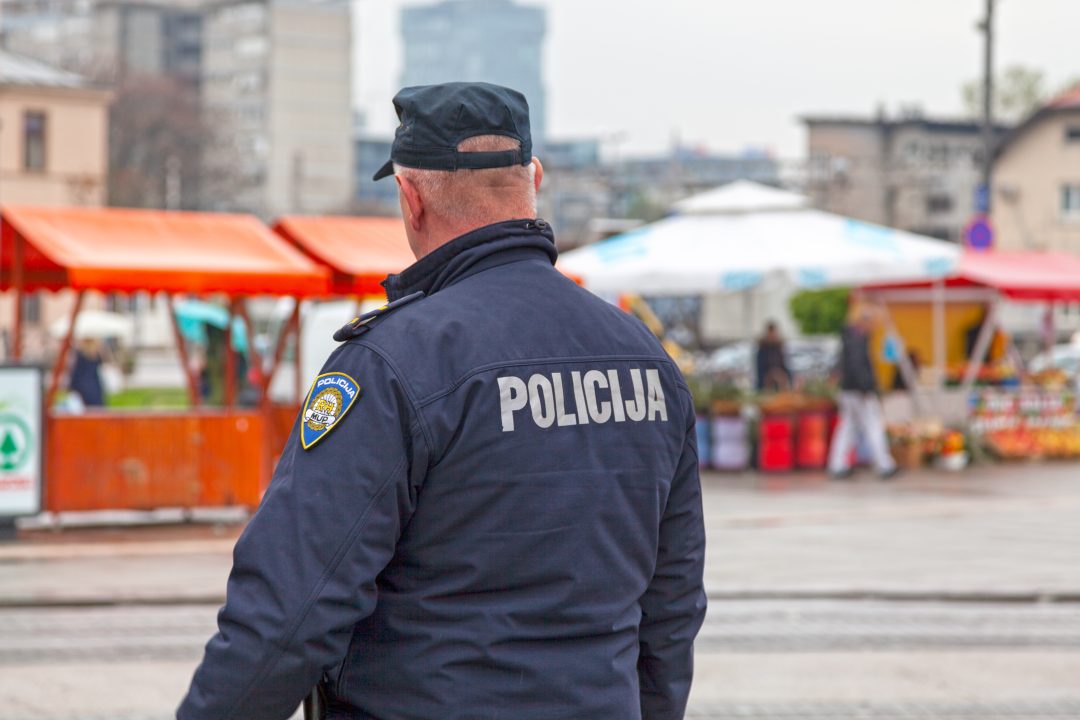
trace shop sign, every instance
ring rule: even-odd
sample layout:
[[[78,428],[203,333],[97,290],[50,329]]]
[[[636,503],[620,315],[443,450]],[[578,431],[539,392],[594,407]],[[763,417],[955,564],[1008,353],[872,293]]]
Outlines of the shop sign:
[[[1030,430],[1050,428],[1071,428],[1077,424],[1077,405],[1075,393],[1064,389],[1024,388],[1010,390],[986,388],[976,391],[971,396],[969,406],[969,425],[972,431],[983,434],[1002,430],[1023,429]]]
[[[24,366],[0,366],[0,519],[35,514],[41,512],[42,498],[43,419],[42,372],[40,367]]]

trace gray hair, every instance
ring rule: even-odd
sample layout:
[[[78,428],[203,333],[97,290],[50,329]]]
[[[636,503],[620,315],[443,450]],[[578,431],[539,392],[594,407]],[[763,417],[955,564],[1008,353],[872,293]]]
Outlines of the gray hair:
[[[394,165],[395,174],[407,179],[416,187],[429,212],[457,225],[478,227],[503,220],[536,216],[535,166],[531,164],[488,169],[448,171],[419,169]],[[512,138],[496,135],[482,135],[466,139],[459,144],[458,150],[468,152],[493,152],[519,149],[520,142]]]

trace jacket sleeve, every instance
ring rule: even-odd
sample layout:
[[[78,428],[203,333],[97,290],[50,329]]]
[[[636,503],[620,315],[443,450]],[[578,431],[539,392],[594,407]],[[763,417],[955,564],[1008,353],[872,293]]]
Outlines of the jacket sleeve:
[[[703,579],[705,540],[693,407],[687,395],[686,432],[683,447],[661,522],[656,568],[649,586],[641,600],[642,617],[639,633],[640,642],[638,670],[643,720],[683,720],[693,674],[693,642],[704,620],[706,603]]]
[[[332,355],[322,373],[344,372],[360,386],[360,393],[331,429],[306,451],[300,441],[301,413],[261,505],[236,544],[225,604],[218,615],[218,632],[209,642],[187,694],[177,712],[178,720],[267,720],[288,718],[325,672],[342,662],[354,625],[372,612],[376,602],[376,577],[392,558],[401,530],[415,507],[416,486],[426,467],[426,446],[406,390],[384,359],[367,347],[347,343]]]

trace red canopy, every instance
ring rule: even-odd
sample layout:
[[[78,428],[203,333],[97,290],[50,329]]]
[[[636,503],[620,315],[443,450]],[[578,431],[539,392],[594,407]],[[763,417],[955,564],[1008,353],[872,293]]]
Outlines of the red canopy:
[[[107,208],[7,206],[0,213],[0,290],[14,287],[20,268],[25,291],[67,289],[130,292],[143,290],[199,293],[222,292],[234,295],[268,294],[306,296],[326,295],[329,273],[270,231],[253,216],[244,215]]]
[[[273,226],[276,232],[301,248],[317,261],[332,269],[331,289],[334,293],[353,295],[384,295],[380,282],[389,274],[398,273],[416,261],[409,247],[402,220],[398,218],[376,217],[347,217],[285,216]]]
[[[962,253],[958,266],[944,279],[947,287],[986,287],[994,289],[1010,299],[1033,301],[1057,301],[1080,302],[1080,259],[1070,254],[1055,252],[1013,252],[1009,251],[975,252]],[[875,286],[867,288],[875,290],[892,289],[926,288],[934,284],[928,280],[917,283]]]

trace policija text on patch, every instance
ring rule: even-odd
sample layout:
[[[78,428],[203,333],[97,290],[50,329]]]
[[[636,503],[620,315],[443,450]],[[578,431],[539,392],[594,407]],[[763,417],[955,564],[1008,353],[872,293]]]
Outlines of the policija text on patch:
[[[515,414],[528,407],[530,411],[527,415],[541,429],[597,423],[618,422],[667,421],[668,417],[664,393],[658,370],[646,368],[643,379],[641,369],[632,369],[628,371],[630,383],[626,388],[627,395],[624,399],[620,374],[615,368],[606,371],[597,370],[569,372],[569,383],[564,382],[564,374],[560,372],[545,374],[537,373],[530,376],[527,381],[515,376],[498,377],[502,427],[503,432],[515,431]],[[569,412],[568,393],[573,399],[573,412]]]

